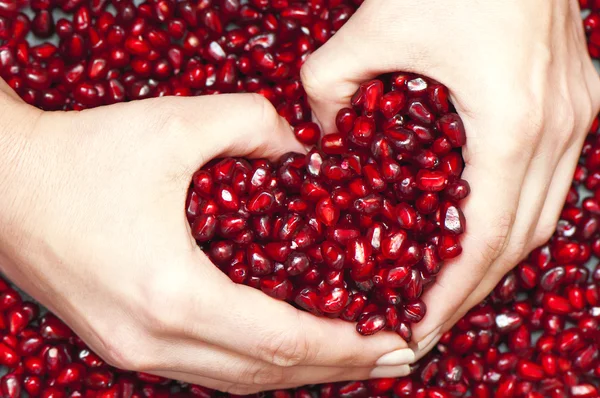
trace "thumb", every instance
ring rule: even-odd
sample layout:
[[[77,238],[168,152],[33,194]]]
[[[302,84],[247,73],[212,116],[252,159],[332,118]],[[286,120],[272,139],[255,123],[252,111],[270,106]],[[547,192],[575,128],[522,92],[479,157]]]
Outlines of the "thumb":
[[[277,112],[270,102],[259,94],[225,94],[219,95],[192,97],[167,97],[144,101],[152,110],[144,113],[159,115],[153,119],[160,123],[159,134],[165,134],[173,156],[177,156],[177,163],[183,165],[191,174],[207,162],[218,157],[234,156],[254,158],[267,158],[275,160],[285,153],[292,151],[302,153],[306,150],[295,138],[291,127]]]
[[[423,16],[399,2],[381,2],[375,0],[364,2],[348,22],[328,41],[307,59],[301,70],[301,79],[309,98],[309,102],[316,118],[326,134],[336,132],[335,117],[338,110],[349,105],[351,97],[361,83],[384,73],[398,71],[419,73],[426,70],[428,76],[440,81],[435,68],[429,63],[426,49],[431,48],[422,43],[424,36],[414,31],[414,26],[427,26]],[[399,23],[398,14],[403,14],[403,20],[410,21],[410,27],[405,23]]]

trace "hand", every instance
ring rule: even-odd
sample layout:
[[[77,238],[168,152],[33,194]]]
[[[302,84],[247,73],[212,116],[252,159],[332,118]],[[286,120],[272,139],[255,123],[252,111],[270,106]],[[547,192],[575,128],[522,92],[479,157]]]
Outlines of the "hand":
[[[234,284],[209,261],[191,236],[184,209],[192,174],[210,159],[221,156],[267,157],[273,159],[288,151],[303,151],[287,124],[262,96],[249,94],[188,98],[171,97],[120,104],[77,113],[42,113],[10,98],[12,120],[1,137],[12,145],[0,161],[0,180],[4,189],[0,199],[0,261],[4,274],[64,320],[86,343],[112,365],[129,370],[142,371],[239,394],[314,383],[406,375],[414,354],[398,336],[390,332],[367,338],[360,337],[351,323],[315,317],[248,287]]]
[[[424,295],[429,313],[413,332],[419,348],[418,358],[435,345],[437,338],[491,291],[500,279],[531,250],[547,241],[553,232],[573,175],[587,131],[600,106],[600,81],[587,52],[577,0],[492,0],[473,2],[454,0],[366,0],[357,12],[331,40],[309,57],[302,70],[302,79],[316,117],[326,132],[334,132],[336,110],[346,105],[359,83],[386,72],[405,71],[427,75],[446,85],[467,129],[467,144],[463,151],[466,165],[463,176],[470,184],[472,193],[463,206],[468,228],[463,239],[463,254],[444,268],[434,285]]]

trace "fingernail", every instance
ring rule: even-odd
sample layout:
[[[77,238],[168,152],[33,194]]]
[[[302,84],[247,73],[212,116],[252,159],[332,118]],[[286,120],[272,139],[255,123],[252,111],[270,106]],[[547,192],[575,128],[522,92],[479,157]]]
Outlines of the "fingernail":
[[[441,330],[442,326],[440,325],[426,336],[417,344],[417,348],[419,351],[422,350],[428,346],[437,336]]]
[[[376,362],[376,366],[396,366],[401,365],[408,364],[413,362],[415,358],[415,354],[412,349],[406,348],[405,349],[401,349],[385,354],[379,358]]]
[[[373,369],[370,375],[371,378],[390,378],[406,376],[410,373],[410,365],[402,365],[400,366],[385,366],[377,367]]]

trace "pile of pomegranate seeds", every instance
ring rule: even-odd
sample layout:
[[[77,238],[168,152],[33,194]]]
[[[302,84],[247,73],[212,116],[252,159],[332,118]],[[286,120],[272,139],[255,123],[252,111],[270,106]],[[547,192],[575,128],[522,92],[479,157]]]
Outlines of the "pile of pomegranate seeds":
[[[464,127],[458,115],[451,112],[446,87],[421,77],[395,73],[384,80],[375,80],[362,84],[352,99],[353,108],[340,109],[336,119],[338,133],[326,135],[321,140],[320,149],[313,149],[307,155],[288,153],[275,165],[265,160],[224,159],[194,174],[187,209],[193,235],[214,262],[235,282],[248,284],[278,299],[287,300],[315,314],[357,321],[358,333],[369,336],[385,328],[398,332],[408,342],[411,338],[411,323],[419,322],[426,313],[426,305],[420,298],[424,288],[433,281],[444,261],[462,253],[458,236],[464,232],[465,219],[457,203],[469,194],[469,184],[460,178],[463,166],[460,148],[466,141]],[[296,125],[295,131],[301,141],[314,144],[321,134],[318,126],[310,121]]]
[[[149,0],[137,6],[130,0],[0,0],[0,74],[26,101],[44,109],[80,109],[129,100],[164,95],[195,95],[225,92],[257,92],[268,98],[294,127],[297,137],[309,146],[318,142],[319,129],[310,122],[310,112],[297,73],[306,56],[320,46],[351,17],[361,0],[250,0],[242,5],[238,0]],[[401,164],[402,177],[408,168],[417,180],[419,171],[443,171],[453,183],[462,164],[456,152],[444,153],[454,135],[442,127],[441,116],[450,112],[431,99],[445,95],[444,88],[417,76],[387,76],[381,94],[377,82],[366,83],[355,97],[352,110],[341,110],[337,123],[341,135],[328,138],[306,158],[291,154],[276,165],[264,161],[218,160],[195,176],[187,210],[199,242],[211,237],[212,243],[201,243],[233,280],[260,288],[277,297],[298,303],[287,293],[299,281],[324,298],[326,284],[335,289],[346,283],[348,296],[361,292],[380,309],[389,296],[374,294],[390,276],[373,275],[371,294],[352,271],[340,275],[335,259],[355,256],[326,232],[336,226],[357,225],[361,232],[378,225],[406,232],[406,244],[439,245],[440,240],[419,237],[420,227],[402,228],[406,217],[398,217],[402,203],[409,203],[431,229],[444,230],[437,212],[421,211],[428,200],[417,201],[434,185],[436,178],[426,178],[408,201],[375,187],[374,169],[381,175],[382,184],[394,184],[384,178],[388,159]],[[523,261],[499,283],[494,292],[443,336],[437,347],[417,364],[411,377],[330,384],[262,394],[273,398],[398,397],[438,398],[467,396],[531,398],[600,397],[600,229],[600,133],[597,119],[586,141],[565,207],[553,238]],[[25,393],[33,397],[220,397],[228,395],[142,373],[132,373],[109,367],[56,317],[23,300],[15,288],[0,279],[0,363],[7,373],[0,380],[2,397],[19,397]],[[590,55],[600,59],[600,0],[581,0]],[[276,240],[295,252],[292,262],[271,260],[272,271],[257,277],[254,267],[235,259],[255,254],[259,244],[265,260],[278,255]],[[389,131],[413,137],[415,151],[399,151],[386,135],[368,138],[370,145],[362,146],[365,116],[384,115],[374,119],[379,133]],[[297,235],[289,241],[260,237],[266,229],[263,218],[272,218],[271,231],[282,231],[284,218],[276,225],[274,220],[292,212],[300,216]],[[371,206],[354,207],[356,190],[362,187],[382,200],[377,217],[360,213]],[[301,281],[299,275],[281,281],[279,276],[306,263],[331,275],[314,275],[323,284]],[[272,187],[239,178],[262,169],[277,183]],[[223,219],[229,221],[228,228],[236,228],[235,217],[247,218],[247,232],[222,236]],[[465,194],[466,185],[452,191],[447,184],[438,199],[456,202]],[[308,187],[319,197],[319,183],[332,202],[313,198],[301,189],[305,181],[316,181]],[[323,178],[327,169],[331,175],[353,173],[348,182],[338,184]],[[199,214],[208,215],[217,208],[220,215],[202,229]],[[238,210],[222,192],[223,181],[238,198]],[[317,221],[325,234],[312,236],[303,233]],[[380,265],[390,261],[383,256],[381,245],[372,260]],[[333,308],[320,300],[313,301],[313,312]],[[348,203],[337,216],[334,204],[347,198]],[[397,211],[392,218],[384,204],[393,200]],[[453,168],[447,172],[443,158],[454,155]],[[295,197],[282,205],[280,190]],[[422,270],[427,252],[423,250],[420,264],[409,268]],[[435,135],[433,143],[423,139],[426,130]],[[427,84],[426,93],[415,93],[422,81]],[[392,90],[398,78],[405,79],[400,90]],[[399,101],[406,101],[402,110],[391,111]],[[299,248],[313,238],[312,250]],[[361,174],[350,166],[360,160]],[[406,303],[405,289],[398,290],[400,298]],[[348,153],[335,153],[336,148],[347,147]],[[31,18],[21,11],[29,4]],[[394,151],[395,158],[386,157],[386,150]],[[32,45],[30,32],[39,39]],[[430,96],[434,86],[442,91]],[[264,260],[253,264],[260,269]]]

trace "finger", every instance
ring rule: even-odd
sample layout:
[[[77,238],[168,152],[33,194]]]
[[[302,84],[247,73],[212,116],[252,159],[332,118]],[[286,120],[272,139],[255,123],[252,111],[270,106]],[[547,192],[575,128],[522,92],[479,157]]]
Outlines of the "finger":
[[[570,188],[574,173],[581,151],[585,135],[569,148],[558,164],[548,191],[548,199],[543,208],[536,227],[536,235],[542,237],[554,232],[555,228],[560,216],[567,195]],[[544,238],[537,238],[538,242],[544,243]]]
[[[348,104],[359,83],[386,72],[398,71],[415,72],[426,70],[432,78],[440,80],[434,65],[428,65],[423,49],[431,48],[417,42],[426,36],[408,30],[407,24],[398,23],[398,14],[406,15],[410,14],[411,26],[418,26],[419,19],[426,25],[427,21],[408,6],[400,5],[396,2],[365,1],[348,22],[329,40],[319,49],[308,57],[301,70],[301,78],[315,116],[325,133],[334,133],[336,129],[334,121],[337,111]],[[383,18],[373,18],[374,14]]]
[[[550,132],[557,140],[545,140],[532,161],[520,196],[518,212],[512,235],[505,254],[493,264],[485,278],[442,329],[447,330],[474,306],[486,297],[512,267],[533,249],[545,243],[553,234],[567,195],[586,135],[590,122],[586,109],[590,106],[588,101],[594,102],[594,96],[586,82],[579,80],[571,85],[573,92],[564,94],[570,96],[569,104],[572,100],[575,104],[574,109],[579,118],[573,119],[568,113],[572,109],[562,104],[559,109],[552,109],[555,120],[555,127],[561,130]]]
[[[502,275],[517,264],[529,251],[546,241],[550,236],[541,236],[535,234],[545,203],[549,201],[548,193],[554,176],[557,170],[557,164],[563,156],[567,145],[563,144],[561,136],[572,136],[572,125],[565,125],[566,131],[560,131],[556,141],[548,139],[541,143],[529,165],[527,173],[522,186],[514,225],[505,251],[501,257],[495,261],[492,267],[499,267]],[[485,282],[489,282],[488,277]]]
[[[521,193],[516,219],[512,229],[512,233],[506,246],[506,250],[489,267],[485,275],[475,289],[468,295],[460,306],[444,324],[440,330],[441,334],[448,330],[472,308],[483,300],[494,288],[509,270],[513,268],[532,247],[532,241],[542,237],[535,237],[539,216],[544,208],[552,176],[551,168],[547,168],[538,172],[534,172],[527,175],[525,185]],[[532,163],[542,163],[541,161]],[[537,169],[533,165],[533,170]],[[546,236],[546,240],[550,237]]]
[[[259,291],[249,287],[235,284],[215,268],[204,255],[199,255],[199,266],[205,274],[190,278],[193,292],[197,286],[206,285],[206,280],[211,280],[210,289],[206,289],[187,305],[189,312],[185,318],[188,325],[193,325],[186,330],[189,337],[199,339],[214,345],[279,366],[286,367],[305,365],[356,367],[373,367],[376,363],[388,365],[399,365],[410,363],[415,357],[407,345],[396,333],[382,332],[370,337],[363,337],[356,332],[354,324],[340,320],[321,318],[296,309],[289,304],[272,298]]]
[[[156,355],[160,360],[160,369],[167,369],[191,375],[200,375],[223,383],[232,382],[253,386],[276,385],[300,385],[351,380],[362,380],[375,377],[399,377],[407,374],[409,370],[409,365],[393,366],[347,368],[342,362],[339,366],[330,367],[320,366],[306,366],[282,367],[264,361],[239,354],[216,346],[203,343],[196,340],[178,340],[164,341]],[[150,370],[155,372],[160,370]]]
[[[535,230],[532,234],[532,244],[524,251],[527,253],[548,240],[554,231],[566,198],[580,154],[583,139],[577,139],[565,153],[558,163],[552,177],[552,181],[547,184],[547,192],[544,196],[546,199],[536,223]],[[457,311],[455,315],[449,320],[443,328],[444,331],[449,329],[472,308],[484,299],[494,288],[511,268],[515,265],[513,260],[507,260],[502,257],[490,268],[490,271],[486,277]],[[533,192],[528,195],[522,195],[522,198],[536,196]]]
[[[166,144],[170,146],[179,161],[193,173],[208,160],[223,156],[233,156],[276,159],[287,152],[293,151],[303,153],[307,150],[296,140],[288,123],[278,115],[271,103],[259,94],[224,94],[223,95],[190,97],[166,97],[138,102],[137,106],[143,106],[150,109],[140,114],[160,114],[156,118],[160,124],[159,128],[168,140]]]
[[[426,344],[439,332],[439,328],[452,316],[478,285],[492,263],[503,253],[515,219],[520,191],[531,155],[522,148],[516,147],[518,141],[505,138],[511,131],[508,125],[501,131],[490,131],[488,126],[501,125],[492,118],[482,118],[490,123],[480,127],[465,117],[465,124],[472,137],[467,138],[468,147],[465,153],[466,166],[462,177],[471,184],[471,194],[465,201],[464,212],[467,223],[465,234],[461,238],[463,250],[462,255],[446,264],[432,286],[423,296],[428,308],[428,312],[422,322],[415,326],[414,335],[419,348]],[[484,139],[479,135],[479,131],[487,131]]]
[[[574,125],[574,133],[564,132],[563,139],[566,143],[566,148],[559,161],[548,189],[546,201],[537,222],[532,245],[528,248],[531,250],[547,241],[554,231],[564,205],[565,199],[571,186],[573,177],[581,152],[582,147],[591,125],[600,107],[600,81],[594,69],[585,64],[576,64],[579,68],[580,76],[589,75],[587,79],[576,79],[571,84],[572,89],[571,98],[574,103],[573,108],[575,112]],[[592,77],[588,74],[591,69]]]
[[[443,332],[440,331],[440,333],[436,333],[432,338],[430,341],[425,344],[415,352],[416,358],[416,362],[420,361],[423,357],[433,349],[434,349],[441,338],[443,333]]]

